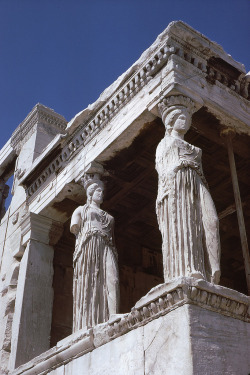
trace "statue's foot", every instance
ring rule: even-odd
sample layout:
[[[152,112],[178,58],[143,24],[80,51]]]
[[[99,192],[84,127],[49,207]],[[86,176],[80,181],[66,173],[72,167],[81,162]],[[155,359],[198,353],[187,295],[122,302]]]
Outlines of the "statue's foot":
[[[203,275],[199,272],[193,272],[188,276],[198,279],[205,279]]]
[[[212,275],[211,279],[211,283],[215,284],[219,284],[220,278],[221,273],[220,270],[215,270]]]

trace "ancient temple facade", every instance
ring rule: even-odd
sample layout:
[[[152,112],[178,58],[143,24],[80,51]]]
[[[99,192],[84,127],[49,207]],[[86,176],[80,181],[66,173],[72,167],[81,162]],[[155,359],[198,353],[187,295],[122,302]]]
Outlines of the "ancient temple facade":
[[[249,320],[250,263],[247,238],[250,225],[249,166],[250,144],[250,78],[242,64],[236,61],[217,44],[179,20],[170,24],[156,40],[128,70],[106,89],[96,101],[67,122],[63,116],[40,104],[36,105],[17,128],[0,153],[0,374],[25,375],[42,374],[57,375],[100,374],[119,375],[123,374],[216,375],[246,375],[250,373],[250,337]],[[218,215],[220,246],[220,278],[213,275],[209,277],[185,273],[171,274],[167,271],[172,263],[163,254],[162,231],[155,209],[160,179],[156,170],[156,150],[165,133],[163,104],[180,107],[189,102],[191,126],[185,138],[186,143],[202,150],[203,172],[193,163],[191,169],[204,175]],[[81,181],[84,175],[94,170],[102,170],[105,187],[103,209],[115,218],[115,240],[118,257],[120,300],[119,311],[102,323],[72,332],[73,318],[73,256],[75,249],[75,236],[70,231],[71,216],[77,207],[86,204],[86,194]],[[5,210],[5,201],[9,193],[13,195],[10,205]],[[13,183],[10,189],[6,183],[12,175]],[[179,225],[178,219],[173,219],[172,229]]]

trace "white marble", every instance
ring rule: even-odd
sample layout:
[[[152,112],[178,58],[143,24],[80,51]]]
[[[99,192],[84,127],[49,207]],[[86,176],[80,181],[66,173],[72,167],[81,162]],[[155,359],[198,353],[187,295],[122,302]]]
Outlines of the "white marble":
[[[26,226],[21,219],[23,206],[27,203],[28,211],[61,222],[68,220],[67,213],[56,210],[54,204],[71,197],[67,187],[78,184],[88,164],[96,160],[103,163],[130,145],[146,124],[158,117],[158,105],[166,96],[181,95],[190,97],[195,103],[205,107],[220,120],[222,126],[233,128],[236,132],[250,135],[250,103],[247,99],[249,79],[242,64],[236,62],[220,46],[182,22],[173,22],[126,72],[105,91],[96,102],[75,116],[69,123],[65,133],[66,121],[52,110],[39,105],[34,108],[0,152],[0,174],[6,182],[11,172],[9,168],[15,157],[19,155],[15,168],[14,196],[10,210],[3,218],[0,228],[1,297],[0,306],[0,352],[1,371],[7,371],[9,358],[9,345],[17,339],[18,323],[12,326],[13,313],[18,314],[13,308],[17,290],[11,283],[13,270],[21,258],[30,236],[39,234],[39,230],[25,230]],[[235,348],[240,365],[243,360],[239,353],[242,345],[248,345],[243,333],[249,320],[247,313],[248,300],[240,294],[231,293],[207,283],[184,282],[153,291],[136,305],[133,311],[93,329],[93,334],[74,342],[70,341],[52,349],[15,371],[20,374],[30,375],[48,372],[62,374],[66,365],[70,372],[74,362],[81,363],[87,374],[90,367],[94,373],[94,362],[98,364],[96,371],[109,373],[116,370],[122,372],[124,367],[129,374],[129,361],[134,372],[163,371],[164,365],[161,350],[168,356],[168,344],[159,330],[163,317],[178,315],[177,309],[190,313],[185,304],[194,305],[209,321],[211,312],[216,313],[218,327],[225,325],[230,333],[230,347]],[[211,56],[232,66],[240,77],[233,82],[210,65]],[[20,273],[18,284],[21,293],[15,305],[27,314],[27,320],[34,321],[28,310],[29,298],[21,300],[25,282],[25,274],[29,269],[28,261],[26,269]],[[219,369],[231,375],[236,371],[232,363],[234,354],[231,348],[228,355],[222,351],[219,358],[224,364]],[[135,362],[129,337],[138,341],[137,355],[139,359],[138,366]],[[42,230],[40,236],[45,242],[42,246],[49,247],[54,243],[49,234]],[[222,348],[228,337],[226,332],[221,332],[221,336],[215,338],[215,347],[220,343]],[[47,264],[43,277],[51,282],[51,267]],[[198,366],[205,366],[206,359],[201,356],[194,371],[199,374]],[[217,282],[219,277],[212,273],[204,278]],[[61,150],[54,160],[50,160],[50,155],[57,148]],[[147,324],[152,328],[146,334],[153,339],[152,346],[145,335]],[[204,352],[212,351],[213,343],[209,340],[208,346],[204,346]],[[173,368],[176,358],[170,357],[169,369]],[[99,353],[104,359],[103,367],[95,353]],[[135,339],[137,329],[145,339]],[[183,332],[187,330],[185,313],[183,319]],[[145,348],[149,356],[141,361]],[[197,335],[205,326],[205,320],[202,326],[197,328]],[[205,373],[209,374],[210,368],[202,367]],[[42,291],[37,287],[36,299]],[[114,350],[116,360],[105,357],[112,356]],[[42,303],[36,303],[36,313]],[[201,339],[210,335],[204,331]],[[19,339],[26,345],[24,335]],[[117,361],[123,366],[117,370]],[[226,324],[230,319],[231,331]],[[154,356],[157,349],[159,362]],[[27,279],[27,292],[31,283]],[[49,307],[44,303],[49,317]],[[199,346],[192,347],[199,353]],[[33,337],[35,344],[41,344]],[[127,360],[122,362],[123,354]],[[47,337],[49,328],[45,328]],[[111,370],[108,361],[113,364]],[[174,346],[169,348],[171,354]],[[24,360],[28,360],[25,353]],[[43,124],[40,128],[38,122]],[[46,157],[47,163],[43,165]]]
[[[182,278],[168,284],[163,284],[153,289],[137,303],[131,313],[114,316],[106,323],[100,324],[92,329],[79,331],[61,341],[58,345],[26,364],[13,371],[13,375],[25,375],[42,374],[49,370],[60,372],[63,367],[64,375],[83,373],[94,375],[108,374],[106,375],[119,374],[158,375],[167,373],[171,375],[212,375],[216,374],[241,375],[248,374],[250,369],[249,357],[250,331],[250,317],[247,311],[249,304],[249,298],[235,291],[192,278]]]
[[[5,170],[8,166],[13,160],[15,156],[15,152],[11,144],[11,139],[9,139],[5,145],[4,145],[0,151],[0,175],[4,174],[5,172]]]
[[[159,103],[159,111],[166,129],[165,135],[157,147],[156,154],[156,169],[158,173],[158,193],[156,207],[158,222],[162,237],[162,244],[164,279],[166,283],[181,276],[201,278],[218,284],[220,277],[220,249],[219,222],[215,207],[208,189],[207,183],[203,174],[201,162],[202,150],[185,141],[184,137],[191,125],[191,117],[195,109],[195,104],[190,98],[180,95],[168,97]]]
[[[78,374],[84,371],[92,375],[125,375],[129,374],[140,375],[144,375],[144,363],[143,340],[143,329],[142,327],[130,332],[126,335],[117,338],[117,339],[99,347],[93,351],[73,361],[65,366],[65,375]]]
[[[64,366],[62,366],[58,368],[49,372],[48,371],[48,375],[65,375],[64,368]]]
[[[162,375],[166,374],[171,375],[182,374],[191,375],[193,374],[192,355],[192,350],[190,336],[192,329],[190,326],[188,306],[186,305],[169,313],[168,315],[153,321],[144,326],[144,342],[145,364],[145,375],[149,375],[153,374]]]
[[[0,226],[0,259],[2,259],[2,255],[4,250],[4,245],[6,238],[6,233],[8,221],[8,217],[6,214],[5,216],[2,220]]]
[[[53,249],[51,246],[31,240],[30,240],[27,245],[24,255],[21,262],[20,271],[18,280],[17,295],[15,306],[15,312],[13,317],[12,338],[11,346],[10,367],[12,370],[16,367],[26,362],[35,356],[48,349],[50,344],[50,332],[52,315],[53,293],[52,285],[53,273]]]
[[[118,256],[114,240],[114,218],[100,208],[103,198],[104,185],[100,179],[100,175],[92,168],[84,177],[83,182],[87,197],[87,203],[83,206],[78,207],[74,212],[72,216],[70,229],[76,236],[76,241],[75,250],[73,258],[74,271],[73,288],[73,333],[85,327],[89,328],[108,320],[111,314],[117,314],[119,306],[119,287],[118,264]]]
[[[10,290],[7,295],[12,298],[15,305],[15,309],[4,313],[10,316],[12,325],[11,340],[10,368],[12,369],[48,349],[50,344],[50,334],[52,314],[53,296],[53,290],[52,286],[53,276],[53,259],[54,253],[52,245],[60,237],[62,230],[60,224],[54,222],[50,219],[31,213],[27,214],[23,210],[24,215],[21,220],[16,237],[10,236],[9,241],[13,251],[13,256],[20,256],[24,255],[21,260],[15,261],[16,266],[20,267],[20,271],[18,277],[17,289],[12,289],[13,280],[9,281]]]

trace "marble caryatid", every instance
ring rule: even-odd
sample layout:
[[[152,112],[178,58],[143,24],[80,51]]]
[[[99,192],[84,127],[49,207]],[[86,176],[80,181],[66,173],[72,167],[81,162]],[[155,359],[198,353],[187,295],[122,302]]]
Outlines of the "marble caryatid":
[[[73,289],[73,332],[86,328],[92,327],[109,319],[110,315],[118,312],[119,296],[118,257],[114,241],[114,218],[100,208],[103,198],[104,185],[98,173],[84,175],[83,182],[87,197],[87,203],[77,208],[72,215],[71,225],[70,229],[76,236],[76,244],[73,259],[74,270]]]
[[[202,169],[201,159],[202,151],[184,140],[184,136],[191,126],[191,120],[195,107],[194,103],[190,98],[180,95],[166,97],[158,106],[159,111],[166,128],[166,134],[159,144],[156,151],[156,169],[158,173],[158,193],[156,207],[158,222],[162,237],[162,244],[164,275],[165,282],[181,277],[193,277],[207,280],[215,284],[219,283],[220,275],[220,245],[218,217]]]

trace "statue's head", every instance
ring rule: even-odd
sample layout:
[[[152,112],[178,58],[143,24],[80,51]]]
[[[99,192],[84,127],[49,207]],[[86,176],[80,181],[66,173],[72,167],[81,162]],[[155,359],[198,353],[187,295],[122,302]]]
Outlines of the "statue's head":
[[[88,187],[86,192],[87,196],[87,201],[89,204],[93,202],[94,202],[98,205],[100,205],[103,201],[103,199],[104,185],[102,181],[99,181],[99,183],[94,183],[92,184]]]
[[[97,172],[92,174],[86,173],[83,178],[82,181],[83,184],[86,192],[87,198],[87,202],[88,204],[92,203],[92,201],[99,205],[103,202],[103,198],[104,186],[103,182],[100,180],[100,176]]]
[[[189,98],[184,96],[179,95],[177,96],[171,96],[164,99],[158,106],[163,121],[168,134],[172,134],[171,133],[173,129],[177,132],[181,134],[185,134],[189,129],[191,124],[192,115],[195,110],[195,106],[193,101]]]

